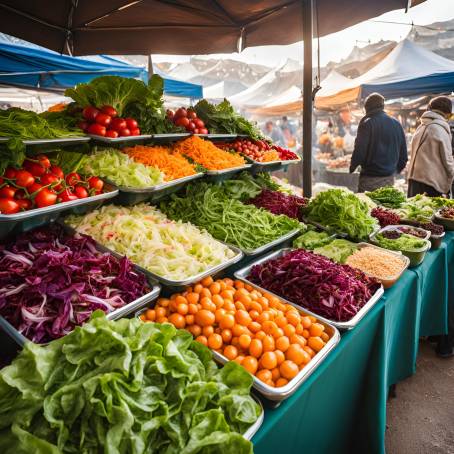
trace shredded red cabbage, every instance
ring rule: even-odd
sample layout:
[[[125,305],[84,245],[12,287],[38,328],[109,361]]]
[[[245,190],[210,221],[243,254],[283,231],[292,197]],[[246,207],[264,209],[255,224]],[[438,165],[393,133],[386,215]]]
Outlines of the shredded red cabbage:
[[[380,285],[375,280],[368,277],[361,272],[346,265],[337,264],[325,257],[303,249],[298,249],[288,253],[283,256],[252,267],[248,280],[296,304],[330,320],[345,322],[352,319],[367,302]]]
[[[308,199],[306,198],[267,189],[263,189],[262,192],[255,197],[247,201],[246,203],[255,205],[256,207],[265,209],[276,215],[282,214],[294,219],[302,220],[301,207],[305,207],[308,203]]]
[[[43,343],[64,336],[88,319],[94,310],[99,309],[109,313],[133,301],[150,291],[147,281],[144,275],[135,271],[132,263],[125,257],[119,259],[108,253],[102,253],[96,250],[94,240],[90,237],[80,234],[70,235],[65,233],[60,225],[52,225],[23,233],[13,240],[0,243],[0,314],[28,339],[37,343]]]
[[[371,215],[377,219],[379,223],[382,228],[390,225],[394,225],[399,224],[401,220],[399,215],[389,210],[380,207],[376,207],[371,211]]]

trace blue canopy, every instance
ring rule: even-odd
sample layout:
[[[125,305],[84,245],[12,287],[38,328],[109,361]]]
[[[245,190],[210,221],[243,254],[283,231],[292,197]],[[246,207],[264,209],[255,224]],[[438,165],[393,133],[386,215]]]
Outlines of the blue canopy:
[[[88,82],[94,78],[103,75],[114,75],[135,78],[147,81],[148,73],[144,67],[137,67],[105,55],[81,57],[73,57],[61,54],[30,43],[15,43],[6,35],[0,35],[0,84],[18,86],[27,88],[62,89],[72,87],[80,83]],[[202,98],[202,86],[172,79],[164,79],[164,93],[169,95],[196,98]]]

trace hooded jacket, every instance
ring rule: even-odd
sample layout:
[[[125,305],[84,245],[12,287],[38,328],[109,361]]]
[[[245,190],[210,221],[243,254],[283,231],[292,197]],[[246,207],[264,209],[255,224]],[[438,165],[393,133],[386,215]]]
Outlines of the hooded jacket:
[[[421,124],[416,131],[411,144],[411,157],[409,169],[408,178],[429,185],[439,192],[446,194],[450,191],[454,176],[454,161],[452,153],[451,141],[452,139],[448,122],[442,115],[434,111],[427,111],[421,117]]]

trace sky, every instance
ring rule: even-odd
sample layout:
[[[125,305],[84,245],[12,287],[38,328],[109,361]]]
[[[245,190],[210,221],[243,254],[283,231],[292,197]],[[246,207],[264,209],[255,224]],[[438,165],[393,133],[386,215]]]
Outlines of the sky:
[[[320,39],[321,61],[321,67],[331,61],[338,61],[347,56],[355,45],[363,48],[369,42],[376,42],[382,39],[399,41],[405,37],[411,29],[411,25],[399,25],[382,23],[377,21],[413,23],[417,25],[425,25],[439,21],[444,21],[454,18],[454,0],[428,0],[422,4],[410,9],[406,14],[404,10],[399,10],[385,14],[374,19],[366,21],[344,30],[327,36]],[[302,42],[286,46],[264,46],[247,48],[240,54],[213,54],[212,57],[219,58],[233,58],[250,63],[262,64],[271,67],[275,67],[283,63],[289,58],[301,61],[303,54]],[[177,62],[188,61],[189,57],[185,56],[177,56],[153,55],[153,62],[168,61]]]

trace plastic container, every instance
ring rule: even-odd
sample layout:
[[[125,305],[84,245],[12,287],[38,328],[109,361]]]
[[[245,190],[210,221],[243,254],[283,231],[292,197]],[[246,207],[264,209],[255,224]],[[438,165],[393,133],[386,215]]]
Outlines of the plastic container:
[[[422,228],[414,226],[402,224],[398,224],[400,225],[394,225],[384,227],[381,231],[392,230],[396,230],[402,233],[407,233],[402,229],[409,228],[410,228],[420,232],[422,236],[423,233],[424,235],[425,236],[418,237],[409,233],[411,235],[421,239],[429,239],[431,235],[431,232]]]
[[[209,181],[217,183],[230,179],[234,175],[241,172],[241,171],[250,169],[252,166],[252,164],[246,164],[241,166],[237,167],[220,170],[207,170],[205,173],[205,178]]]
[[[203,176],[203,173],[198,173],[196,174],[162,183],[152,187],[144,188],[135,188],[122,186],[118,186],[119,192],[118,196],[114,199],[114,203],[122,205],[134,205],[146,201],[154,202],[159,200],[166,196],[176,192],[188,182],[194,180]]]
[[[420,265],[423,261],[427,252],[431,247],[431,242],[426,239],[419,239],[425,243],[425,245],[419,249],[409,250],[401,250],[402,254],[406,256],[410,259],[410,267],[414,267]],[[395,227],[393,226],[387,226],[374,233],[370,235],[370,242],[380,247],[381,247],[377,240],[375,238],[378,234],[384,231],[389,230],[388,227]]]
[[[360,270],[365,274],[370,277],[374,278],[382,284],[385,289],[392,287],[401,277],[405,270],[407,270],[410,264],[410,259],[406,256],[399,252],[388,250],[372,244],[366,243],[360,243],[356,246],[360,249],[367,247],[377,249],[395,256],[402,260],[402,270],[398,273],[396,275],[392,275],[385,278],[380,278],[373,274]]]
[[[379,287],[369,300],[358,312],[351,320],[344,322],[330,320],[319,315],[290,301],[285,299],[280,295],[274,293],[253,283],[247,279],[253,266],[258,265],[273,259],[280,257],[294,249],[288,248],[284,248],[266,255],[235,272],[234,275],[236,278],[257,288],[264,292],[272,294],[279,298],[283,301],[315,317],[319,320],[327,324],[329,324],[341,331],[353,329],[366,314],[381,298],[384,292],[383,286]]]
[[[443,234],[437,235],[431,234],[430,238],[429,239],[431,243],[432,247],[432,249],[437,249],[441,247],[442,241],[445,235],[445,232],[441,233]]]
[[[444,226],[445,230],[449,231],[453,231],[454,229],[454,219],[446,218],[440,215],[441,210],[438,210],[434,217],[434,221],[438,224]]]
[[[253,375],[253,388],[261,395],[267,399],[274,402],[280,402],[286,399],[292,395],[309,377],[325,359],[329,352],[340,342],[340,335],[338,330],[330,323],[317,316],[316,317],[318,322],[322,324],[330,338],[326,344],[298,374],[285,386],[277,388],[269,386]],[[223,365],[229,361],[225,356],[215,351],[212,351],[214,360]],[[298,306],[294,305],[302,315],[313,315],[313,314]],[[256,289],[263,292],[264,290],[254,284],[250,284]],[[138,318],[146,309],[136,312]],[[154,302],[149,306],[154,308]],[[280,298],[281,301],[288,302],[281,298]]]
[[[114,197],[120,192],[113,184],[105,183],[104,187],[105,193],[85,198],[67,202],[60,203],[42,208],[38,208],[9,215],[0,214],[0,239],[4,238],[12,232],[20,233],[50,222],[55,221],[60,215],[77,214],[82,214],[95,209],[102,205],[105,201]]]

